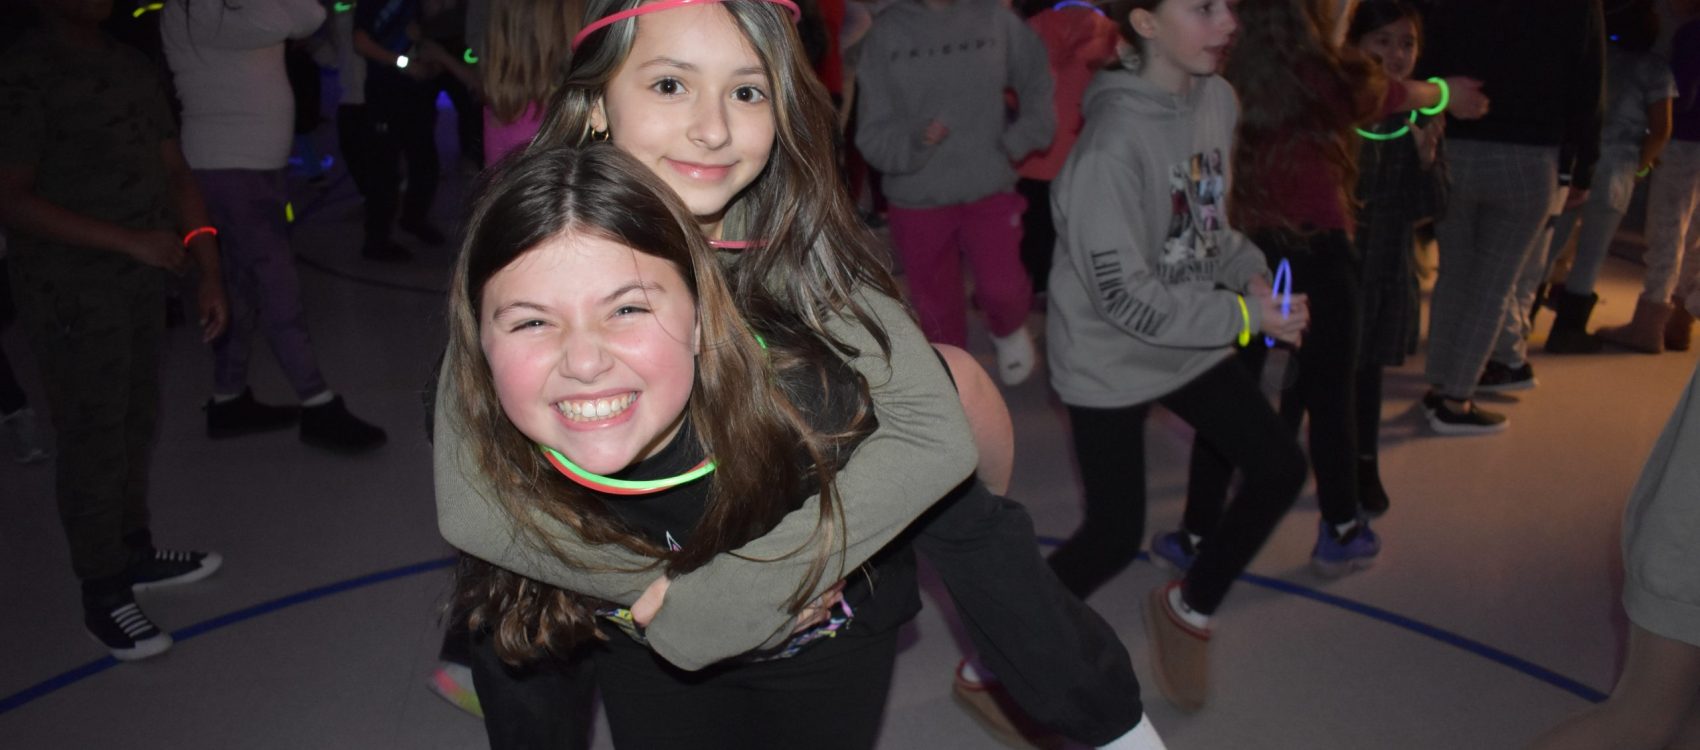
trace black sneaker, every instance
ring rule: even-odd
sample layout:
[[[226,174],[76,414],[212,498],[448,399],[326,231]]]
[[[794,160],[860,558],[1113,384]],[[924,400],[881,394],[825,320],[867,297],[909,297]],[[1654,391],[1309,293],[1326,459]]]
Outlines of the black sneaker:
[[[1520,367],[1515,368],[1490,360],[1487,364],[1477,384],[1477,391],[1492,393],[1533,389],[1538,384],[1531,365],[1527,362]]]
[[[207,417],[207,434],[209,438],[220,439],[287,428],[295,424],[299,416],[299,411],[296,407],[271,405],[258,402],[253,398],[251,389],[245,388],[241,395],[233,400],[220,403],[209,399],[203,407]]]
[[[379,241],[367,241],[362,248],[362,257],[374,261],[386,263],[397,263],[411,261],[414,254],[406,248],[387,239]]]
[[[182,551],[153,549],[140,559],[132,562],[128,571],[133,592],[186,584],[201,580],[216,572],[222,566],[222,556],[215,552]]]
[[[1464,410],[1453,410],[1447,406],[1444,399],[1438,394],[1431,392],[1424,396],[1424,405],[1430,427],[1437,433],[1443,435],[1477,435],[1497,433],[1506,430],[1509,422],[1503,414],[1479,409],[1473,401],[1465,401]]]
[[[359,419],[347,410],[343,399],[339,394],[326,404],[302,408],[299,436],[301,441],[313,446],[344,453],[359,453],[379,447],[387,440],[387,434],[383,429]]]
[[[428,246],[435,247],[443,245],[447,240],[442,232],[425,219],[404,219],[398,222],[398,226]]]
[[[147,616],[133,599],[128,599],[109,608],[90,609],[85,607],[85,625],[91,637],[111,651],[112,656],[122,661],[131,661],[143,659],[163,653],[172,646],[173,641],[170,635],[161,631]]]

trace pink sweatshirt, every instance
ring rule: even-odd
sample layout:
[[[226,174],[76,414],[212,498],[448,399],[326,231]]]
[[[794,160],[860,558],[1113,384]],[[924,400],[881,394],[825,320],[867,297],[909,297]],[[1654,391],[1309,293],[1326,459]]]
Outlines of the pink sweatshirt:
[[[1057,116],[1057,127],[1050,146],[1029,155],[1016,166],[1022,178],[1052,181],[1061,169],[1082,127],[1081,102],[1088,83],[1095,72],[1114,59],[1117,31],[1114,23],[1091,8],[1070,4],[1042,11],[1030,18],[1028,23],[1040,37],[1047,50],[1050,70],[1055,85],[1053,98]]]

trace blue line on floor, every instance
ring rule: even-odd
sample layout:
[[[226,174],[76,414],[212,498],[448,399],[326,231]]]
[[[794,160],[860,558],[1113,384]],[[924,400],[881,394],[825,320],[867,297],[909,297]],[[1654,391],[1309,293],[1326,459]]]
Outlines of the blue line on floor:
[[[1580,682],[1485,644],[1426,623],[1373,606],[1282,580],[1244,572],[1238,579],[1271,590],[1329,605],[1418,634],[1487,659],[1593,703],[1603,702],[1608,695]],[[1056,547],[1062,543],[1062,539],[1042,536],[1037,538],[1042,546]],[[1141,551],[1137,558],[1148,561],[1150,554]]]
[[[291,594],[200,622],[170,633],[175,641],[184,641],[283,609],[340,593],[453,566],[457,558],[447,557],[380,571]],[[117,666],[120,662],[112,656],[106,656],[57,675],[0,700],[0,716],[28,703]]]
[[[1396,613],[1285,581],[1247,573],[1239,578],[1254,585],[1328,605],[1400,628],[1476,655],[1594,703],[1602,702],[1606,695],[1577,681],[1487,645]],[[172,633],[174,640],[184,641],[280,610],[356,589],[453,566],[457,559],[448,556],[352,578],[281,597],[188,626]],[[107,655],[0,699],[0,716],[104,671],[121,663]],[[1063,540],[1052,537],[1038,537],[1041,546],[1056,547]],[[1148,560],[1148,554],[1141,552],[1138,557]]]

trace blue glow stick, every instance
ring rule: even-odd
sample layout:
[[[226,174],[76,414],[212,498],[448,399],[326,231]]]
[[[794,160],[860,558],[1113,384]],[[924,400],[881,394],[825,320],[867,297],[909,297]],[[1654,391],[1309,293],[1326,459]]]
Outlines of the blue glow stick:
[[[1292,273],[1289,261],[1283,258],[1278,264],[1274,278],[1272,292],[1281,296],[1281,312],[1283,320],[1290,316],[1292,290]],[[1276,344],[1275,338],[1265,336],[1264,340],[1267,347],[1273,348]]]
[[[1053,5],[1052,10],[1059,10],[1069,7],[1082,7],[1093,11],[1099,15],[1107,17],[1105,13],[1102,9],[1091,3],[1084,0],[1064,0]]]

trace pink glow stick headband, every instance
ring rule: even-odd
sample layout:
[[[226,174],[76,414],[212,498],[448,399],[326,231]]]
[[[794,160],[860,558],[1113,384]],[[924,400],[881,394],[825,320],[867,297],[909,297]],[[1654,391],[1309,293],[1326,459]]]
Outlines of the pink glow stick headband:
[[[570,48],[575,51],[589,35],[596,31],[619,21],[650,13],[686,6],[725,2],[728,0],[659,0],[655,2],[645,3],[629,9],[611,14],[588,24],[572,38]],[[801,15],[800,8],[791,0],[763,0],[781,5],[790,10],[794,21],[800,21]]]

